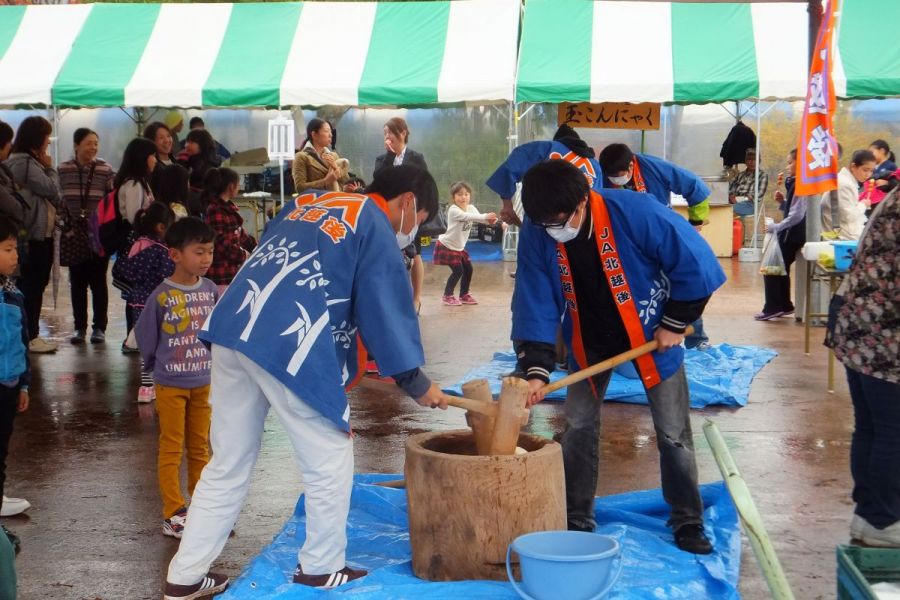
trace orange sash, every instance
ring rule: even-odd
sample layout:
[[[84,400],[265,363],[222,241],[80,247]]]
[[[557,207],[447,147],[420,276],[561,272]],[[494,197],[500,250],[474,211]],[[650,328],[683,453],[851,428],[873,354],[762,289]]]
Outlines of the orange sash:
[[[633,173],[632,177],[634,182],[636,192],[645,193],[647,192],[647,188],[644,180],[642,176],[640,168],[637,157],[635,156],[632,161]]]
[[[618,253],[608,212],[602,196],[595,191],[591,191],[590,206],[596,241],[604,274],[618,311],[626,330],[632,349],[647,342],[631,290]],[[572,320],[572,349],[580,368],[586,368],[588,365],[582,337],[573,279],[566,251],[563,244],[558,244],[557,256],[563,293],[569,315]],[[660,383],[661,378],[651,355],[647,354],[635,360],[645,387],[649,389]]]
[[[588,364],[581,331],[580,318],[577,306],[577,302],[571,270],[566,250],[564,244],[560,243],[557,246],[557,257],[560,280],[567,311],[572,322],[572,349],[579,368],[583,369],[589,366]],[[588,379],[595,396],[597,392],[592,379]]]

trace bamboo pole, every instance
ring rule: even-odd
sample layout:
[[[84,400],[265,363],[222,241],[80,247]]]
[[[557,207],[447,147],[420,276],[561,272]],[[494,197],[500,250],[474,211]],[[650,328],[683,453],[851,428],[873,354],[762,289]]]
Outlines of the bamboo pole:
[[[705,435],[728,490],[734,502],[751,545],[774,600],[793,600],[794,596],[750,492],[749,488],[737,469],[726,443],[715,423],[708,418],[703,427]]]

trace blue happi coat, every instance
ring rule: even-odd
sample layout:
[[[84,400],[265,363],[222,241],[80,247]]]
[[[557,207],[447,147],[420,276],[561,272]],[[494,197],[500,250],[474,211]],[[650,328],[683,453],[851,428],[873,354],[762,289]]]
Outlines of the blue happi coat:
[[[268,226],[260,242],[219,301],[199,337],[206,342],[230,348],[246,355],[340,428],[349,431],[349,408],[344,387],[358,375],[358,335],[378,359],[381,372],[395,374],[423,366],[424,360],[417,318],[413,307],[411,285],[391,226],[375,200],[362,195],[333,192],[304,194],[286,206]]]
[[[606,205],[622,267],[632,292],[646,341],[651,340],[662,317],[667,299],[691,301],[708,297],[726,281],[726,276],[709,246],[686,220],[647,194],[623,190],[604,190],[602,196]],[[511,340],[532,341],[554,344],[561,318],[564,336],[573,356],[577,354],[572,346],[572,321],[563,295],[557,253],[557,243],[541,228],[526,218],[519,234],[517,273],[512,307],[513,321]],[[683,362],[684,349],[680,346],[661,354],[654,352],[652,356],[662,381],[672,376]]]
[[[584,173],[593,189],[600,191],[603,186],[603,177],[601,168],[598,162],[594,159],[578,156],[565,145],[556,141],[535,141],[516,147],[504,162],[491,176],[485,184],[503,199],[511,199],[516,191],[516,184],[521,182],[526,172],[533,166],[544,160],[553,159],[564,159],[576,166]]]
[[[691,207],[708,199],[711,194],[711,190],[702,179],[690,171],[665,160],[646,154],[635,154],[648,193],[665,206],[671,206],[671,193],[681,195]],[[604,176],[603,183],[604,188],[616,187]]]

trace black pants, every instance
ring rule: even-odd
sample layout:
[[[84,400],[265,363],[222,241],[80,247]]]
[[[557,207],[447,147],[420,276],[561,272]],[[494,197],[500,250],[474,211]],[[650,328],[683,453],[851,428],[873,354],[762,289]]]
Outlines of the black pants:
[[[855,425],[850,448],[850,465],[854,483],[853,498],[856,503],[855,512],[876,528],[883,529],[900,521],[900,434],[900,405],[897,401],[900,390],[900,384],[893,383],[847,368],[847,378],[854,409]]]
[[[786,243],[778,239],[784,261],[787,275],[781,276],[764,276],[765,302],[762,313],[789,312],[795,309],[790,297],[790,269],[795,260],[796,253],[802,248],[803,244]]]
[[[41,241],[29,241],[28,257],[22,265],[19,285],[24,297],[24,303],[28,324],[28,332],[30,341],[39,336],[39,325],[44,291],[49,283],[53,259],[53,241],[50,237]]]
[[[463,262],[457,265],[448,265],[452,272],[446,283],[444,295],[448,296],[453,295],[456,285],[461,279],[460,290],[460,297],[469,293],[469,289],[473,273],[473,267],[471,262]]]
[[[107,311],[108,307],[107,271],[109,262],[109,258],[95,256],[80,264],[69,267],[71,289],[71,299],[76,330],[84,332],[87,328],[88,291],[90,289],[93,302],[93,330],[105,331],[108,323]]]
[[[2,497],[4,489],[6,465],[6,460],[13,427],[13,422],[16,415],[18,406],[19,388],[10,388],[0,384],[0,506],[2,506]]]
[[[126,338],[128,333],[130,333],[136,323],[137,319],[135,315],[135,310],[133,306],[126,303],[125,311],[126,321]]]

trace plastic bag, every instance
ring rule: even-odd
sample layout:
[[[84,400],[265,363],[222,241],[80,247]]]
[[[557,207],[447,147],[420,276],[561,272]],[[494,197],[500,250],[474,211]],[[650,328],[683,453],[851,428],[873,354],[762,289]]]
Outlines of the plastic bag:
[[[763,254],[760,269],[760,273],[766,276],[786,276],[787,274],[783,257],[777,235],[772,235],[767,242]]]

